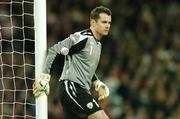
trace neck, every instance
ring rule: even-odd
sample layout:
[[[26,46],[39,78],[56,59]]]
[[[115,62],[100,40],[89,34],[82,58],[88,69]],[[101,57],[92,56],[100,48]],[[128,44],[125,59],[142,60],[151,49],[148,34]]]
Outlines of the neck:
[[[95,38],[99,41],[101,40],[102,36],[102,35],[97,32],[96,31],[94,28],[90,27],[91,30]]]

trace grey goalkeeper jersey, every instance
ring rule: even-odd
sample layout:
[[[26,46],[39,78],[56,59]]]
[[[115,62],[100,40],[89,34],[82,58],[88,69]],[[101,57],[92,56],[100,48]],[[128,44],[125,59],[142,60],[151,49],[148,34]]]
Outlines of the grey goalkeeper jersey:
[[[91,86],[92,79],[95,74],[99,61],[101,52],[101,44],[93,35],[90,29],[87,29],[70,35],[69,37],[60,42],[59,42],[49,49],[48,54],[46,61],[45,70],[44,68],[44,73],[50,73],[51,68],[54,61],[57,55],[62,53],[62,48],[67,48],[70,50],[69,51],[68,55],[65,56],[65,60],[63,70],[61,75],[60,80],[65,80],[63,79],[70,80],[79,84],[86,89],[89,90]]]

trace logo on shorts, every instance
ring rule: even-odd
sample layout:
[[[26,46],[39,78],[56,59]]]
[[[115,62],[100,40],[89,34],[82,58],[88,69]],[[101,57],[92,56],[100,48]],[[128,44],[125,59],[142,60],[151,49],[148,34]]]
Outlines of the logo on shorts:
[[[86,105],[89,109],[92,109],[93,108],[93,104],[94,103],[90,102]]]

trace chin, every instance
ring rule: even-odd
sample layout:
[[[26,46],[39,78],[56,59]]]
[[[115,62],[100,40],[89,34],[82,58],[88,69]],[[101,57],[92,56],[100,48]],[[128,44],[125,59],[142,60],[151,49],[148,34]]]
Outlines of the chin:
[[[104,32],[106,33],[103,33],[103,35],[108,35],[108,32]]]

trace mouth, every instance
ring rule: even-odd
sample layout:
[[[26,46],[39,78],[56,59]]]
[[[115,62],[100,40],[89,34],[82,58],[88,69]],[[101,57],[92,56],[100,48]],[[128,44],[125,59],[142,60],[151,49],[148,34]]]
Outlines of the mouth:
[[[105,29],[105,32],[109,32],[108,28],[106,31]]]

